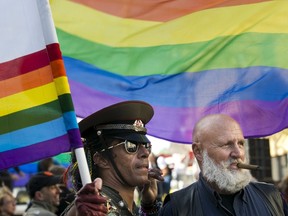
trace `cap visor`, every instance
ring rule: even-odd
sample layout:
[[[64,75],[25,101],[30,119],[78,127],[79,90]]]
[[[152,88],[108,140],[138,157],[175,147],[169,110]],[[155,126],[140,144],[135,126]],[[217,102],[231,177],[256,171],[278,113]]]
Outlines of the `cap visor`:
[[[116,135],[116,134],[112,136],[115,138],[126,140],[137,143],[150,143],[150,141],[147,137],[147,136],[142,134],[136,133],[126,133],[124,134],[120,134]]]

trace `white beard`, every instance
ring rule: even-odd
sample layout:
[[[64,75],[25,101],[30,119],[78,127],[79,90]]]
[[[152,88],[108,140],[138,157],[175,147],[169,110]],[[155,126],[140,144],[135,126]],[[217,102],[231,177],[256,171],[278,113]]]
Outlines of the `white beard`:
[[[203,175],[206,179],[209,182],[213,182],[217,185],[220,190],[224,190],[231,193],[235,193],[239,191],[247,185],[248,185],[252,178],[250,171],[242,169],[243,170],[230,170],[228,169],[229,165],[235,161],[235,159],[229,159],[228,161],[224,161],[222,162],[218,165],[209,157],[207,152],[205,149],[203,152],[203,158],[202,171]]]

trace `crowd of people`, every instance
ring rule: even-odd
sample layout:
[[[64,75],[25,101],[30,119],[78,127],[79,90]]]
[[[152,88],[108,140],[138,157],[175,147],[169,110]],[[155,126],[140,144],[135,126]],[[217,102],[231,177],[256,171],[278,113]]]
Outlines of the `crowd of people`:
[[[198,216],[247,215],[255,216],[272,215],[279,216],[288,214],[288,178],[284,179],[278,186],[262,182],[252,181],[253,177],[248,169],[238,167],[238,163],[249,164],[245,149],[245,143],[242,130],[238,122],[230,116],[223,114],[213,114],[205,116],[198,121],[194,127],[193,132],[192,148],[200,169],[199,177],[197,181],[186,187],[175,192],[170,192],[171,171],[162,157],[151,159],[151,151],[152,145],[147,136],[147,125],[155,113],[151,105],[142,101],[126,101],[107,107],[96,112],[79,122],[79,127],[83,141],[85,154],[92,183],[82,184],[77,160],[75,152],[71,152],[71,164],[68,169],[52,163],[51,159],[47,160],[36,174],[32,176],[26,186],[30,201],[25,211],[24,216],[55,216],[59,215],[74,216],[110,215],[133,216],[177,216],[194,215]],[[0,192],[0,216],[13,216],[16,205],[16,200],[10,188],[1,183]],[[72,188],[67,188],[67,178],[72,184]],[[134,191],[138,191],[138,201],[137,203]]]

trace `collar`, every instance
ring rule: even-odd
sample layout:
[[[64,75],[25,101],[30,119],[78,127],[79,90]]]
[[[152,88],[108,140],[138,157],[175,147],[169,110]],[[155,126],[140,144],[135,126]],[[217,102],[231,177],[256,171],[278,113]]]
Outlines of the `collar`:
[[[44,201],[32,200],[32,206],[30,207],[36,206],[44,209],[51,212],[55,213],[57,211],[57,207],[54,206]]]
[[[133,208],[131,211],[128,207],[126,202],[120,195],[118,191],[108,186],[104,185],[103,184],[101,195],[107,197],[109,201],[108,200],[108,205],[107,207],[112,214],[113,216],[113,212],[118,213],[121,215],[127,216],[128,215],[137,215],[138,209],[135,203],[133,203]]]

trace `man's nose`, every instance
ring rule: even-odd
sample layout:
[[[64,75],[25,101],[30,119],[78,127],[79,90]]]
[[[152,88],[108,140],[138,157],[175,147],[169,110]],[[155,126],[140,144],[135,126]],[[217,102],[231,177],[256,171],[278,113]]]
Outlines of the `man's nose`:
[[[145,148],[145,146],[141,144],[139,147],[139,153],[141,154],[138,154],[142,157],[145,156],[143,157],[148,157],[150,153],[151,153],[149,149]]]
[[[235,144],[231,152],[231,157],[236,158],[240,158],[242,156],[243,152],[242,146],[241,148],[238,144]]]

